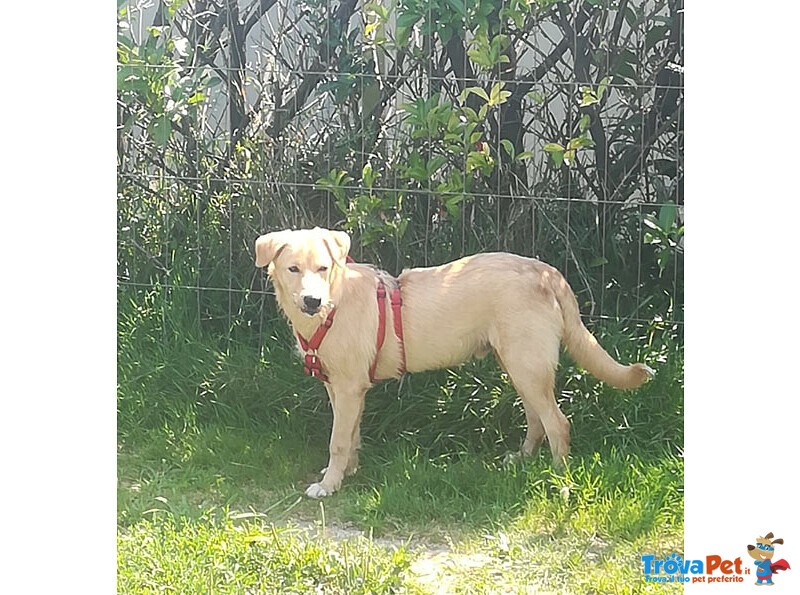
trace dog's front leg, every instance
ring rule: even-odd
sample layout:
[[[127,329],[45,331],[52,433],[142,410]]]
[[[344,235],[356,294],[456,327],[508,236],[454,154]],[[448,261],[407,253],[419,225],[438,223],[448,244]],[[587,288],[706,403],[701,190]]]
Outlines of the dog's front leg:
[[[321,498],[331,494],[338,490],[345,475],[348,471],[353,472],[352,464],[357,465],[357,461],[353,457],[358,446],[356,442],[359,433],[358,428],[363,408],[366,389],[360,386],[332,385],[328,389],[333,411],[333,425],[330,442],[330,458],[322,480],[318,483],[311,484],[305,492],[307,496],[314,498]]]
[[[359,464],[359,450],[361,445],[360,434],[360,426],[361,416],[363,412],[363,399],[362,404],[361,411],[356,422],[354,436],[351,445],[351,452],[345,470],[345,477],[353,475],[357,471]],[[325,383],[324,385],[328,394],[332,409],[334,408],[335,394],[330,383]],[[324,475],[328,468],[327,466],[320,471],[320,474]]]

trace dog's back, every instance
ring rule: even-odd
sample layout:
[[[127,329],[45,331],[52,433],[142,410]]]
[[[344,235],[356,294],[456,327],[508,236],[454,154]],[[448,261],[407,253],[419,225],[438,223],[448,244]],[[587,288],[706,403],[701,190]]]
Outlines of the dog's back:
[[[436,267],[408,269],[399,276],[404,301],[403,320],[406,331],[407,368],[411,372],[457,365],[474,356],[480,356],[504,346],[525,350],[530,356],[555,367],[558,359],[558,346],[562,340],[576,361],[601,380],[619,388],[635,388],[648,378],[649,370],[642,365],[622,366],[607,354],[582,323],[574,294],[559,270],[538,260],[507,253],[482,253]]]

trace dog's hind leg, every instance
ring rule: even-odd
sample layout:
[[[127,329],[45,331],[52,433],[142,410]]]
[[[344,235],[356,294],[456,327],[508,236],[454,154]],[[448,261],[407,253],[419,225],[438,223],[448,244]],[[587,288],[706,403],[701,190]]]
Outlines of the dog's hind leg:
[[[519,347],[519,342],[516,349],[505,348],[501,347],[497,349],[503,365],[523,402],[528,425],[527,434],[522,447],[522,454],[531,454],[541,443],[546,434],[555,465],[560,466],[569,454],[570,424],[557,405],[554,392],[555,378],[555,369],[558,359],[558,345],[554,343],[554,348],[546,350],[542,344],[538,345],[536,355]]]
[[[545,429],[538,415],[531,406],[525,405],[525,401],[523,397],[523,402],[525,411],[527,426],[526,436],[521,446],[520,453],[524,456],[531,456],[539,449],[546,435]]]
[[[338,490],[346,473],[354,451],[358,447],[353,443],[358,436],[358,426],[363,410],[366,389],[360,387],[340,385],[329,389],[333,411],[333,425],[330,441],[330,456],[328,465],[321,481],[310,485],[305,492],[307,496],[314,498],[321,498],[331,494]]]
[[[527,405],[523,398],[524,409],[527,425],[527,429],[526,436],[520,448],[520,452],[514,455],[509,455],[510,460],[517,460],[520,456],[524,457],[533,455],[539,448],[544,440],[546,433],[543,425],[538,415],[532,406]],[[498,352],[494,350],[495,358],[503,371],[510,375],[507,368]]]

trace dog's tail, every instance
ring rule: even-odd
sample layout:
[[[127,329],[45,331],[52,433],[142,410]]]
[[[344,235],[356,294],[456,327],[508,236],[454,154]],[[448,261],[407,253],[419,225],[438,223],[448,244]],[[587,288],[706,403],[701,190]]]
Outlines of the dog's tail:
[[[617,388],[628,389],[636,388],[654,375],[654,371],[646,365],[639,363],[625,366],[619,363],[610,356],[589,331],[582,322],[577,301],[573,292],[566,280],[559,272],[554,269],[553,287],[563,315],[563,341],[571,355],[577,363],[599,379]]]

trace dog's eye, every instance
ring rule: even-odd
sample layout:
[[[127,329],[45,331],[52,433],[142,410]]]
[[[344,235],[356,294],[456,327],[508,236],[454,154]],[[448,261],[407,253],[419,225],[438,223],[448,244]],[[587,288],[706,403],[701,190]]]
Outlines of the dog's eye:
[[[297,265],[293,265],[289,267],[288,266],[288,270],[293,273],[299,273],[299,267],[295,266]]]
[[[326,272],[328,269],[328,267],[326,266],[321,266],[318,268],[318,272],[323,273],[321,272]]]

